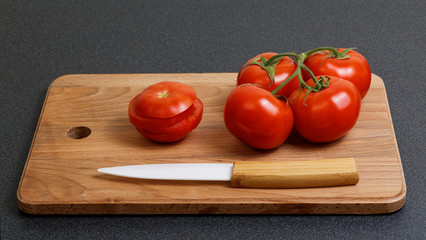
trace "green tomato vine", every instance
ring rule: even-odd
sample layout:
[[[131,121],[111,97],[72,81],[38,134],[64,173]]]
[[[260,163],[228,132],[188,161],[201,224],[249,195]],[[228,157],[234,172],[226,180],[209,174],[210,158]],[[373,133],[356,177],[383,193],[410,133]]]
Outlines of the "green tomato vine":
[[[267,72],[270,79],[270,85],[274,84],[275,80],[275,69],[277,65],[284,57],[289,57],[293,59],[297,65],[295,72],[291,75],[276,88],[270,93],[279,98],[283,96],[276,96],[277,92],[286,85],[289,81],[295,77],[297,77],[299,84],[300,89],[304,88],[307,89],[307,93],[305,97],[311,92],[316,92],[320,91],[328,86],[329,82],[329,77],[321,77],[319,80],[314,74],[308,67],[304,65],[304,61],[310,56],[319,53],[324,53],[328,55],[324,60],[328,58],[344,59],[351,58],[347,53],[356,48],[348,48],[340,52],[339,52],[337,48],[329,47],[320,47],[313,49],[309,50],[300,54],[293,52],[280,53],[273,56],[268,59],[264,57],[259,57],[255,59],[251,62],[247,64],[244,68],[250,65],[257,65]],[[310,86],[306,84],[302,77],[302,69],[306,71],[313,80],[316,86]]]

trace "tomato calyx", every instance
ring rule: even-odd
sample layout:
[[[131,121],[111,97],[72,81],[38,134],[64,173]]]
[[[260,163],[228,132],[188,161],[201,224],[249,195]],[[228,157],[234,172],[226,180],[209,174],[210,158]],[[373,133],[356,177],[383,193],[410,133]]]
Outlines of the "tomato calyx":
[[[295,57],[299,56],[295,53],[293,52],[289,52],[287,53],[283,53],[277,54],[268,59],[264,57],[260,57],[256,58],[251,62],[245,65],[243,69],[251,65],[257,65],[261,67],[262,69],[266,71],[270,79],[270,83],[269,86],[273,85],[275,82],[275,70],[278,63],[285,57]],[[291,76],[288,80],[289,80],[293,79],[292,78]]]
[[[304,88],[311,89],[312,87],[307,85],[303,79],[301,69],[303,69],[311,73],[316,84],[318,81],[311,71],[305,66],[304,65],[303,63],[305,59],[302,55],[294,54],[293,57],[295,58],[297,65],[297,67],[294,73],[290,76],[275,89],[271,92],[275,97],[280,97],[276,95],[279,90],[283,87],[292,79],[297,76],[299,83],[300,88]],[[275,57],[274,55],[271,59]]]
[[[347,48],[344,50],[340,52],[339,51],[337,48],[329,47],[321,47],[310,50],[309,50],[299,55],[305,59],[309,57],[319,53],[323,53],[328,55],[327,58],[331,58],[330,57],[337,59],[345,59],[350,58],[350,55],[346,54],[350,51],[355,49],[357,48],[351,47],[352,48]]]
[[[325,87],[324,83],[319,83],[319,81],[310,69],[304,65],[304,62],[308,57],[318,53],[324,53],[328,55],[324,60],[331,57],[338,59],[346,59],[351,57],[346,53],[357,48],[348,48],[340,52],[337,48],[329,47],[320,47],[313,49],[309,50],[300,54],[292,53],[285,53],[276,55],[271,57],[268,61],[274,61],[274,59],[280,57],[281,55],[286,56],[289,54],[296,59],[297,67],[296,71],[285,81],[271,93],[275,95],[284,85],[288,83],[289,80],[296,76],[297,76],[299,80],[299,84],[301,88],[306,88],[312,91],[318,91]],[[318,87],[317,89],[311,87],[306,84],[302,77],[301,72],[302,69],[306,71],[310,76]]]
[[[257,65],[266,71],[271,81],[270,86],[274,84],[275,74],[275,69],[278,63],[285,57],[289,57],[293,58],[297,65],[296,70],[290,76],[271,92],[276,98],[281,99],[285,98],[288,102],[288,99],[282,96],[277,94],[287,83],[295,77],[298,78],[300,90],[303,88],[308,89],[307,94],[311,92],[317,92],[324,88],[328,86],[329,80],[323,79],[318,79],[312,71],[308,67],[304,65],[305,60],[311,56],[319,53],[323,53],[328,55],[323,61],[323,62],[328,58],[342,59],[346,59],[350,58],[349,51],[356,49],[357,48],[347,48],[342,51],[336,48],[330,47],[320,47],[313,49],[309,50],[300,54],[294,52],[280,53],[273,56],[268,59],[264,57],[259,57],[255,59],[251,62],[245,65],[243,69],[251,65]],[[316,86],[311,86],[307,85],[302,76],[302,70],[306,71],[313,80]]]
[[[135,126],[138,132],[147,138],[153,141],[164,142],[174,142],[184,138],[188,134],[199,125],[202,118],[203,106],[201,100],[197,98],[196,91],[190,86],[180,82],[164,81],[149,86],[131,100],[128,107],[128,115],[130,123]]]
[[[321,76],[319,77],[317,82],[315,82],[315,87],[313,87],[313,91],[317,92],[320,91],[325,88],[328,87],[331,79],[329,76]]]
[[[317,77],[329,85],[317,92],[313,92],[307,98],[303,96],[307,92],[306,88],[302,90],[302,95],[294,91],[290,96],[293,100],[291,104],[295,119],[295,129],[297,133],[305,139],[312,142],[321,143],[329,142],[337,140],[353,128],[357,121],[359,115],[361,104],[361,100],[359,92],[354,84],[344,79],[333,76],[325,77],[321,75]],[[315,84],[311,78],[307,82],[308,85],[315,86]],[[305,104],[305,100],[308,105]]]
[[[243,69],[251,65],[257,65],[259,66],[266,71],[270,79],[270,83],[269,86],[271,86],[275,81],[275,65],[266,65],[266,61],[267,62],[269,61],[264,57],[260,57],[256,58],[251,62],[246,65]]]
[[[311,86],[307,85],[307,87],[302,87],[307,89],[303,100],[303,104],[306,108],[307,106],[305,102],[308,95],[312,92],[318,92],[328,87],[330,83],[331,79],[329,76],[320,76],[316,81],[313,79],[315,86]]]

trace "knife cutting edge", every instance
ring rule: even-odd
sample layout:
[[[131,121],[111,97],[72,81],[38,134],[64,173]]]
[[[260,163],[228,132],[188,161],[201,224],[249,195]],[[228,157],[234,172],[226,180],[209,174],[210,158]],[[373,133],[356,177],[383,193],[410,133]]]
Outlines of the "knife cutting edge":
[[[99,168],[97,172],[124,177],[161,180],[181,180],[204,181],[230,181],[232,187],[265,188],[295,188],[318,187],[352,185],[358,184],[359,178],[354,158],[337,158],[335,159],[292,161],[237,161],[233,163],[189,163],[167,164],[149,164]]]

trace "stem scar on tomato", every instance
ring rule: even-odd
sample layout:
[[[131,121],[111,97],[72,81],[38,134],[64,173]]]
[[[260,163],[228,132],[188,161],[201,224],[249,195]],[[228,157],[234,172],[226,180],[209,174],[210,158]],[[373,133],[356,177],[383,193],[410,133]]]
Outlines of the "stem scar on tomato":
[[[203,105],[200,99],[198,99],[195,90],[188,85],[178,82],[164,81],[152,85],[148,87],[130,101],[128,110],[129,120],[143,136],[153,141],[162,142],[174,142],[184,138],[188,134],[199,125],[202,117],[203,109]]]
[[[368,61],[359,53],[353,50],[357,48],[349,48],[345,49],[343,48],[321,47],[322,48],[313,49],[301,54],[305,59],[303,64],[312,71],[314,75],[326,75],[338,77],[351,82],[355,85],[361,94],[361,98],[365,97],[370,87],[372,73]],[[311,73],[304,69],[303,76],[304,80],[307,80],[312,77]]]
[[[285,87],[280,88],[278,95],[283,95],[287,97],[291,94],[291,92],[299,87],[298,80],[291,74],[296,71],[297,66],[296,62],[292,58],[298,55],[295,53],[283,53],[279,54],[272,52],[267,52],[258,55],[246,62],[241,68],[238,73],[237,80],[237,86],[248,83],[261,85],[267,91],[271,92],[279,86],[283,81],[287,81]]]
[[[295,130],[305,139],[312,142],[322,143],[334,141],[338,139],[344,135],[355,126],[360,112],[361,104],[361,96],[355,85],[350,82],[340,78],[332,76],[319,76],[320,81],[320,85],[313,88],[322,88],[319,90],[311,91],[307,89],[303,89],[304,96],[295,91],[292,93],[291,97],[293,100],[291,106],[294,114]],[[307,83],[313,87],[315,84],[311,78]]]
[[[268,148],[272,146],[260,145],[259,140],[262,136],[257,136],[255,140],[251,137],[254,132],[244,133],[244,129],[257,131],[263,127],[262,120],[257,119],[257,115],[263,115],[255,113],[250,116],[239,108],[245,105],[240,101],[248,101],[255,107],[256,94],[263,95],[260,90],[266,90],[271,93],[270,97],[280,100],[282,104],[284,99],[296,113],[294,117],[296,130],[306,139],[313,142],[324,142],[333,141],[341,137],[355,125],[360,109],[361,100],[366,94],[370,86],[371,78],[371,71],[368,63],[364,57],[352,48],[319,47],[299,54],[291,52],[283,53],[263,53],[251,59],[240,69],[237,79],[237,87],[230,95],[225,107],[225,122],[229,131],[235,136],[249,145],[256,148]],[[279,66],[287,62],[293,64],[291,68],[287,68],[285,78],[280,73]],[[245,123],[256,123],[256,125],[244,128],[240,127]],[[243,117],[239,116],[236,122],[237,114],[229,109],[238,110]],[[335,99],[343,99],[347,104],[339,104]],[[253,87],[259,84],[263,89]],[[339,97],[332,97],[340,91]],[[260,112],[265,108],[256,108]],[[243,96],[250,92],[251,96]],[[237,100],[236,94],[242,99]],[[248,83],[254,85],[243,86]],[[291,89],[290,94],[286,91]]]
[[[158,93],[159,98],[164,98],[169,96],[169,92],[167,91],[162,92]]]

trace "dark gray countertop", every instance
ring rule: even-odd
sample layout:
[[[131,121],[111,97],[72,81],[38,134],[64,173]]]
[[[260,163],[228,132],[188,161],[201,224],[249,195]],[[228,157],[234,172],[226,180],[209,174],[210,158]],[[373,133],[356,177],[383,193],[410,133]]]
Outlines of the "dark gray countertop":
[[[424,185],[426,181],[426,141],[425,60],[426,4],[422,1],[192,1],[25,1],[5,0],[0,2],[0,86],[1,186],[1,239],[119,239],[123,238],[174,239],[234,239],[293,238],[392,239],[426,239],[426,191]],[[16,192],[48,86],[55,79],[63,74],[109,73],[236,72],[247,59],[259,53],[269,51],[283,52],[292,51],[302,52],[319,46],[356,47],[369,61],[373,72],[384,79],[407,184],[407,200],[405,206],[396,213],[383,215],[355,216],[316,215],[312,216],[273,215],[117,216],[30,216],[18,210]]]

